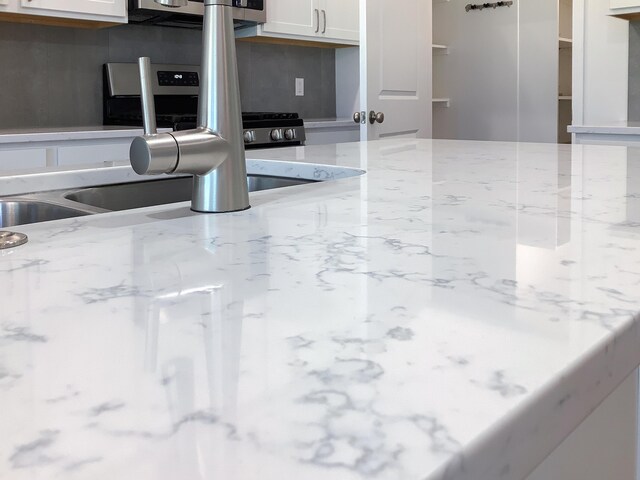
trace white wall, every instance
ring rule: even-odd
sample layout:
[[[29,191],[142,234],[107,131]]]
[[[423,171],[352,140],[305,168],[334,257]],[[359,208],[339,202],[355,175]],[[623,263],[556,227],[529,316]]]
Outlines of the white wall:
[[[609,0],[574,0],[573,87],[573,125],[599,125],[627,120],[628,70],[628,56],[629,26],[628,21],[607,16]]]

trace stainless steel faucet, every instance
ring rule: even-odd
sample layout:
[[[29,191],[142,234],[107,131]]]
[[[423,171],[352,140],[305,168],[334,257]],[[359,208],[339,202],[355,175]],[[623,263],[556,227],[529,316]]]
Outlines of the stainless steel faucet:
[[[150,60],[146,57],[140,59],[142,101],[145,130],[145,135],[134,139],[130,149],[130,162],[137,174],[168,174],[189,173],[195,175],[191,209],[199,212],[218,213],[244,210],[250,208],[246,176],[246,168],[234,32],[232,16],[232,0],[204,0],[203,50],[202,55],[197,128],[190,130],[158,134],[156,130],[155,112],[152,88]],[[182,0],[157,0],[164,4],[178,2]]]

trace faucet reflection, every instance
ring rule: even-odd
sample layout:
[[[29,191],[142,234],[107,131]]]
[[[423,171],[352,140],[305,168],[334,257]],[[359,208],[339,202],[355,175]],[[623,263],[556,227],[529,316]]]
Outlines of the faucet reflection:
[[[130,161],[137,174],[189,173],[194,175],[194,187],[192,197],[192,211],[218,213],[244,210],[250,207],[246,179],[246,170],[234,33],[232,15],[232,0],[204,0],[203,50],[202,55],[197,128],[185,131],[157,134],[155,123],[155,112],[151,87],[150,62],[148,58],[140,58],[143,115],[145,122],[145,136],[135,138],[130,149]],[[168,0],[172,3],[178,0]]]

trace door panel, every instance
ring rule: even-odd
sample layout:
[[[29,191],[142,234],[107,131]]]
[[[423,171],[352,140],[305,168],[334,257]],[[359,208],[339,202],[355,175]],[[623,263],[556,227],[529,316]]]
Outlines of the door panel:
[[[419,0],[396,0],[392,2],[381,0],[361,0],[361,69],[361,110],[368,113],[372,111],[384,113],[384,122],[361,125],[361,139],[374,139],[393,136],[402,136],[430,138],[431,132],[431,1]]]

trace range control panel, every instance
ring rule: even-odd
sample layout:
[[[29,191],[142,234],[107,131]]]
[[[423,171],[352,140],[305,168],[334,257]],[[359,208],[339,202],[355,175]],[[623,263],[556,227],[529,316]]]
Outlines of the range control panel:
[[[157,71],[158,83],[161,86],[183,86],[188,87],[199,86],[199,78],[197,72],[189,71]]]

